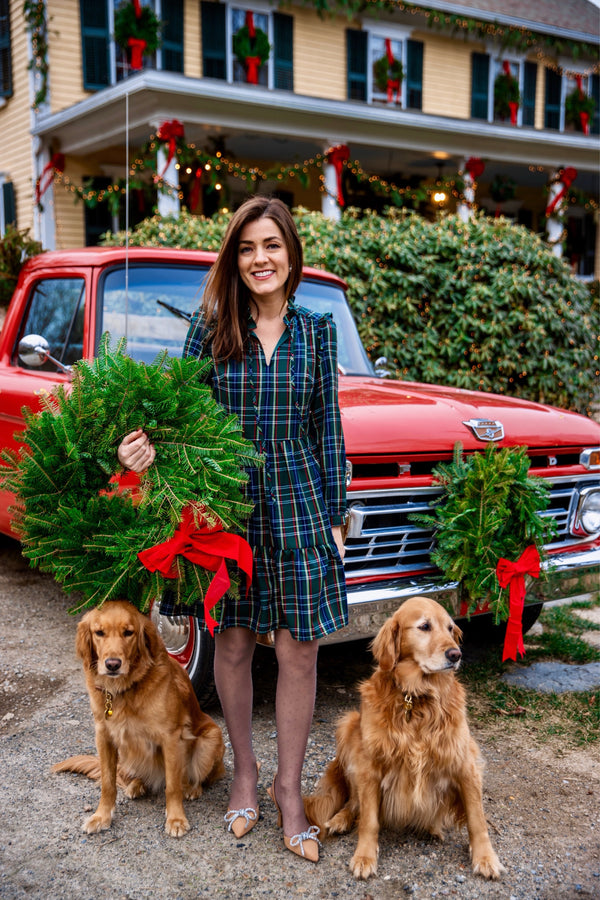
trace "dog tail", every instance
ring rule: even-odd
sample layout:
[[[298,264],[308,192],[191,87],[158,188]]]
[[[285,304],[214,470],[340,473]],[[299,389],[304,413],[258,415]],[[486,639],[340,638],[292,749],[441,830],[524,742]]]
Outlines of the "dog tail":
[[[327,830],[326,823],[339,811],[344,807],[350,797],[350,788],[340,761],[337,756],[328,765],[324,773],[320,779],[313,794],[304,798],[304,804],[305,812],[310,824],[318,826],[321,831],[321,836],[327,836]]]
[[[92,780],[101,781],[101,770],[99,758],[93,755],[86,754],[71,757],[60,762],[52,766],[51,770],[53,773],[70,772],[84,775]],[[123,789],[127,787],[128,781],[124,779],[118,769],[117,774],[117,785]]]

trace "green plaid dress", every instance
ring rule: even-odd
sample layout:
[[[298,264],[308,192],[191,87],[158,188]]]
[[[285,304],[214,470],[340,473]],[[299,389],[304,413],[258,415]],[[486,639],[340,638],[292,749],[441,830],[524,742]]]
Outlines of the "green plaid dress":
[[[238,416],[244,435],[255,443],[265,460],[265,466],[250,469],[248,491],[255,505],[246,536],[254,552],[254,573],[247,598],[242,584],[239,600],[222,600],[218,630],[233,627],[246,627],[260,634],[286,627],[297,641],[319,638],[346,625],[348,617],[343,565],[330,529],[342,524],[345,508],[345,455],[337,393],[337,346],[336,329],[332,317],[315,313],[290,302],[284,320],[285,328],[268,366],[251,318],[247,351],[241,362],[231,360],[213,367],[212,382],[215,395],[224,408]],[[193,318],[185,344],[184,355],[204,356],[211,351],[203,342],[206,333],[199,313]]]

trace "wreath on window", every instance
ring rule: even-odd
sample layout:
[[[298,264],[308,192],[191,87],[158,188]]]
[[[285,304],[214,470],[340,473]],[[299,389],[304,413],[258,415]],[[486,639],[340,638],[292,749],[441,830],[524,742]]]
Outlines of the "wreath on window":
[[[160,33],[161,23],[151,7],[131,2],[126,2],[119,5],[115,11],[114,24],[114,40],[122,49],[127,50],[130,46],[130,39],[143,41],[145,46],[144,52],[152,53],[156,51],[160,45]]]
[[[401,83],[403,79],[403,67],[401,61],[395,58],[390,62],[386,53],[375,61],[373,65],[373,73],[378,90],[384,93],[388,91],[389,83]]]
[[[521,105],[521,96],[517,79],[509,71],[505,71],[496,77],[494,84],[494,112],[496,116],[503,119],[507,119],[511,117],[511,104],[516,104],[517,107]]]
[[[258,84],[258,70],[268,60],[271,49],[266,33],[261,29],[255,27],[252,12],[246,12],[246,25],[239,28],[233,36],[233,49],[239,63],[246,71],[248,83]]]
[[[596,104],[593,97],[584,93],[578,86],[569,94],[565,97],[565,120],[568,125],[573,125],[577,130],[585,131],[584,122],[589,129],[595,112]]]
[[[240,533],[252,509],[242,490],[248,475],[240,468],[260,461],[253,444],[242,436],[237,418],[226,413],[214,399],[210,386],[204,382],[211,360],[169,359],[164,352],[149,366],[127,357],[123,340],[113,352],[105,334],[96,360],[76,362],[71,386],[60,386],[41,398],[41,412],[24,410],[26,429],[16,437],[25,444],[17,451],[4,450],[0,457],[0,483],[15,494],[13,526],[32,565],[53,575],[68,593],[79,592],[83,597],[70,612],[98,605],[109,599],[128,599],[144,613],[169,584],[179,603],[189,605],[205,601],[217,567],[191,562],[189,554],[170,552],[184,531],[204,534],[207,557],[218,546],[246,544]],[[156,449],[156,460],[142,476],[118,475],[117,449],[124,435],[143,427]],[[148,568],[139,557],[157,552],[167,560],[167,567]],[[228,590],[235,597],[239,584],[234,570]],[[232,553],[223,552],[218,563],[232,558]]]

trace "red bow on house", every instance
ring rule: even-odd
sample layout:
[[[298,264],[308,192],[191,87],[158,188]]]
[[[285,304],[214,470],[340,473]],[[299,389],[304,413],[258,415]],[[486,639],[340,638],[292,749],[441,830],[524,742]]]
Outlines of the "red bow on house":
[[[525,575],[530,575],[535,578],[539,578],[540,570],[540,560],[539,553],[535,545],[529,545],[515,563],[501,557],[497,563],[496,574],[501,588],[509,587],[509,618],[507,623],[503,654],[503,661],[509,658],[516,661],[518,651],[521,655],[525,654],[522,630],[522,618],[525,596]]]
[[[169,146],[168,156],[166,164],[159,176],[163,177],[175,154],[177,140],[183,138],[184,134],[184,126],[179,120],[173,119],[162,124],[158,130],[157,135],[157,139],[161,141],[168,142]]]
[[[247,10],[245,16],[245,23],[248,30],[249,37],[252,41],[256,36],[254,20],[252,11]]]
[[[506,75],[510,78],[512,78],[512,74],[511,70],[510,63],[508,60],[504,60],[502,64],[503,71],[505,75]]]
[[[40,204],[41,198],[52,182],[55,171],[63,172],[65,167],[65,156],[61,153],[54,153],[49,161],[44,167],[36,184],[35,191],[35,199],[36,205]]]
[[[201,517],[197,522],[190,507],[183,509],[181,520],[171,539],[163,543],[139,552],[138,557],[144,566],[151,572],[158,572],[167,578],[177,578],[176,556],[183,556],[191,562],[215,573],[205,594],[204,601],[204,614],[206,624],[212,636],[217,622],[211,615],[211,611],[230,587],[230,581],[225,559],[234,560],[247,577],[247,583],[249,588],[252,575],[252,548],[242,536],[224,532],[220,524],[209,526]]]
[[[400,92],[401,82],[397,79],[387,78],[387,98],[388,102],[392,102],[394,89],[396,92],[396,102],[400,103]],[[391,69],[395,60],[391,45],[391,41],[388,37],[385,41],[385,46],[388,65]]]
[[[474,180],[480,177],[483,173],[485,165],[479,157],[471,157],[466,161],[465,170],[471,177]]]
[[[576,169],[572,167],[567,167],[558,171],[557,182],[561,182],[563,186],[561,190],[557,193],[553,199],[548,205],[545,213],[547,218],[551,217],[556,208],[560,202],[567,193],[570,187],[576,178],[578,173]]]
[[[344,200],[342,188],[342,173],[343,163],[347,162],[349,158],[349,148],[345,145],[338,145],[328,150],[326,157],[327,162],[333,165],[336,171],[338,192],[337,201],[340,207],[344,207]]]

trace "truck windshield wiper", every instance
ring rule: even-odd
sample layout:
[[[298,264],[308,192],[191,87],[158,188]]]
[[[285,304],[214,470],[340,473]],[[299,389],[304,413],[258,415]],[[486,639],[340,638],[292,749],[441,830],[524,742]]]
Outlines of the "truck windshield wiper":
[[[191,314],[157,298],[156,303],[166,309],[174,315],[179,317],[190,323],[192,318]]]

